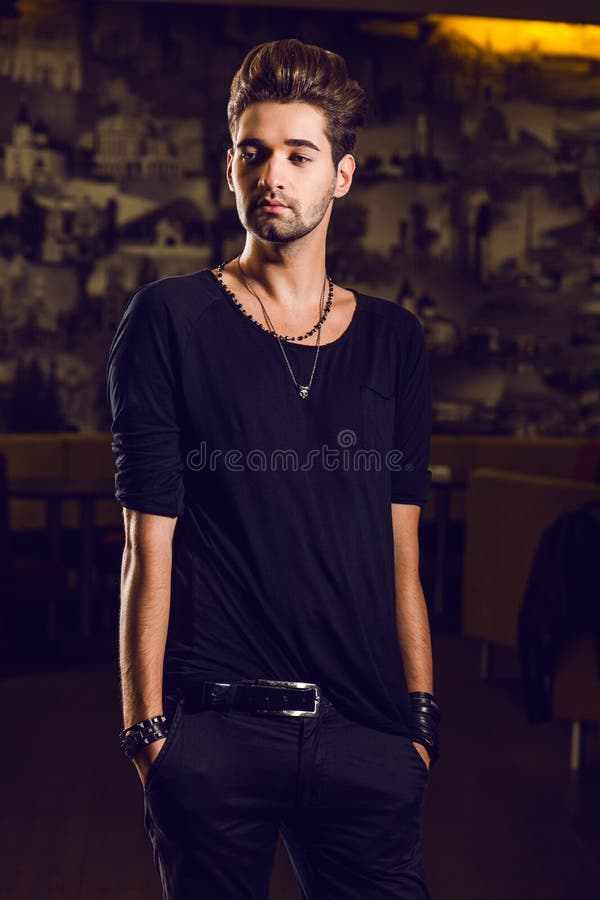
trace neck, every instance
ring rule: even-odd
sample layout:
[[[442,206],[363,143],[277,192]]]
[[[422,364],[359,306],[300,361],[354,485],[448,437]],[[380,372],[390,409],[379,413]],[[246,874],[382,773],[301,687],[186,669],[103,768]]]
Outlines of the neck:
[[[283,310],[292,311],[300,309],[308,303],[312,305],[316,297],[320,296],[326,271],[325,256],[325,245],[323,241],[315,242],[301,248],[293,244],[269,244],[248,233],[245,246],[240,256],[240,262],[245,275],[254,285],[260,294]]]

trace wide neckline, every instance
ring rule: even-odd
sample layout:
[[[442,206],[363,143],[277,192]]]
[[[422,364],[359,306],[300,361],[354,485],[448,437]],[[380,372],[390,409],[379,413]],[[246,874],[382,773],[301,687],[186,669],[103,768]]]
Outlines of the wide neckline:
[[[270,341],[278,341],[276,335],[263,329],[257,322],[247,316],[235,303],[213,271],[208,267],[207,271],[213,282],[217,287],[221,296],[227,300],[229,306],[250,326]],[[351,318],[345,330],[335,339],[326,343],[321,343],[319,349],[322,351],[338,345],[345,340],[347,336],[355,327],[362,304],[362,293],[350,288],[355,297],[355,307]],[[298,348],[302,351],[316,351],[316,344],[308,345],[298,342],[281,339],[286,349],[290,347]]]

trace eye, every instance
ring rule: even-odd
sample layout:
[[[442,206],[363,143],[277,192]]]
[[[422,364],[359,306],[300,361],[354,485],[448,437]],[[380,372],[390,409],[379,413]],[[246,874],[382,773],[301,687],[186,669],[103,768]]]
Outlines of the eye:
[[[299,154],[293,154],[290,158],[295,162],[303,163],[312,161],[311,160],[311,159],[307,157],[303,156]]]
[[[257,151],[240,150],[240,155],[241,159],[247,162],[251,162],[255,161],[257,157]]]

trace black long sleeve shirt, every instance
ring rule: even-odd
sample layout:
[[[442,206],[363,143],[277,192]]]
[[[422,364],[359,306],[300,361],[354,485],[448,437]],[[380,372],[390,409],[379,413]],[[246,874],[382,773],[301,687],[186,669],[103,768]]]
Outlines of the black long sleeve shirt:
[[[410,705],[396,625],[392,503],[425,505],[430,481],[431,384],[423,330],[414,314],[388,301],[356,292],[357,308],[344,334],[321,347],[309,397],[299,398],[276,338],[243,314],[209,269],[188,275],[164,278],[142,287],[130,298],[109,350],[107,373],[116,473],[116,497],[123,507],[178,519],[174,532],[170,614],[164,666],[165,691],[190,680],[232,681],[243,677],[316,682],[344,715],[385,731],[410,734]],[[298,383],[308,384],[316,347],[287,340],[284,347]]]

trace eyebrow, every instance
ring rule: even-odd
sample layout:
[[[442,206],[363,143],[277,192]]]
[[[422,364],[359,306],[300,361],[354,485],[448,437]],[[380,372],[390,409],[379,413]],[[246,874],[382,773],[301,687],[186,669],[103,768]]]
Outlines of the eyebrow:
[[[310,148],[320,153],[320,148],[310,140],[306,139],[290,139],[284,142],[286,146],[297,147],[299,148],[304,147]],[[237,143],[236,147],[240,148],[251,145],[252,146],[265,147],[264,142],[257,138],[248,137]]]

